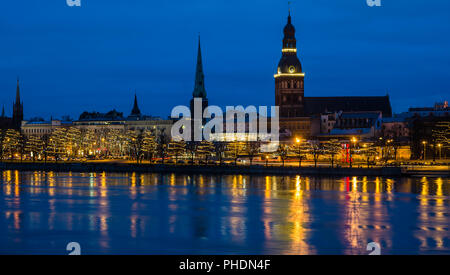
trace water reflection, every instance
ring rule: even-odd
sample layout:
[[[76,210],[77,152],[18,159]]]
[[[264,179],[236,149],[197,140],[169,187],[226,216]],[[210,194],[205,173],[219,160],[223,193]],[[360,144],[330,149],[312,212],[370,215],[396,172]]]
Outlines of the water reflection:
[[[322,178],[294,176],[200,175],[151,174],[75,173],[2,171],[0,185],[0,253],[65,253],[65,245],[71,241],[81,242],[85,253],[152,254],[366,254],[365,247],[371,241],[379,242],[385,254],[450,253],[449,212],[450,180],[442,178],[405,178],[401,179],[360,177]]]

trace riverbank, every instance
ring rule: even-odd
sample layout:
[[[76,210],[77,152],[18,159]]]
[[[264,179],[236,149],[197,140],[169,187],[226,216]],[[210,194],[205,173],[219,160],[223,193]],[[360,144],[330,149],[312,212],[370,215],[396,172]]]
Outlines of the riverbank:
[[[304,167],[300,168],[296,167],[263,166],[257,165],[251,166],[235,165],[176,165],[170,164],[166,165],[160,164],[142,164],[120,163],[63,163],[45,163],[39,162],[35,163],[5,162],[0,162],[0,170],[38,171],[73,172],[126,172],[153,173],[201,174],[242,174],[273,175],[294,175],[331,176],[386,176],[390,177],[413,176],[425,175],[432,176],[440,176],[449,177],[449,171],[422,170],[418,171],[402,169],[401,167],[354,168],[344,168]]]

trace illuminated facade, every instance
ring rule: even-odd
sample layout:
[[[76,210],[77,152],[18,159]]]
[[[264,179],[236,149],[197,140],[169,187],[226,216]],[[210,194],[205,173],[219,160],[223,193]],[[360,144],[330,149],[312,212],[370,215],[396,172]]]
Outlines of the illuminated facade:
[[[52,120],[50,121],[22,121],[22,123],[21,130],[24,135],[28,137],[32,136],[36,136],[41,138],[45,136],[50,136],[54,130],[55,130],[60,127],[66,126],[67,127],[71,126],[71,122],[67,122],[63,123],[59,120]]]

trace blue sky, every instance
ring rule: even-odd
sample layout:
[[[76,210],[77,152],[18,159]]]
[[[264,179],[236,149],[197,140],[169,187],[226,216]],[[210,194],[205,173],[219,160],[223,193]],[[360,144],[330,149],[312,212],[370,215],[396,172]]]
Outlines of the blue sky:
[[[108,0],[82,0],[82,7],[68,7],[65,0],[18,0],[3,2],[0,11],[0,101],[10,116],[15,92],[16,78],[20,75],[25,118],[40,116],[46,118],[67,115],[77,118],[84,110],[105,112],[114,108],[128,115],[132,108],[134,89],[138,95],[141,111],[149,115],[168,116],[175,105],[188,105],[193,91],[198,33],[201,33],[206,88],[210,104],[222,106],[231,105],[274,105],[274,75],[281,53],[282,30],[287,18],[287,1],[271,0],[176,0],[169,1]],[[404,111],[411,106],[431,106],[437,101],[449,100],[450,91],[450,0],[382,0],[382,7],[368,7],[365,0],[299,0],[292,3],[293,23],[296,27],[299,55],[306,75],[305,96],[384,95],[389,91],[394,112]]]

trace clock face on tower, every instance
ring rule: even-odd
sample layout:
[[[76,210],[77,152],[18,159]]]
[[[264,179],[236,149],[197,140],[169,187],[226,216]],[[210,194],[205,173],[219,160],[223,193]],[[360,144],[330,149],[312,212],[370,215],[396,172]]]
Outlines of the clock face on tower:
[[[294,66],[290,66],[289,69],[289,70],[290,73],[294,73],[295,71],[295,67]]]

